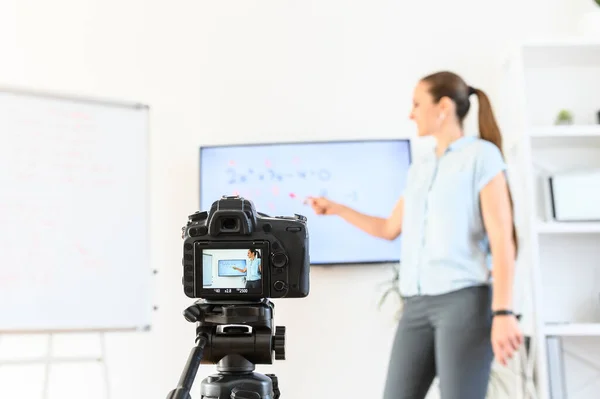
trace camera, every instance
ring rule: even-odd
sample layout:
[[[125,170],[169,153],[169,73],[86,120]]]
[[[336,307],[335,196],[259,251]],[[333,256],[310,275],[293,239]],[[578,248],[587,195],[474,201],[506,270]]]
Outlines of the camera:
[[[298,214],[291,216],[270,216],[257,212],[252,201],[238,196],[224,196],[213,203],[209,211],[198,211],[188,217],[188,223],[182,228],[183,243],[183,288],[185,295],[191,298],[226,301],[233,300],[257,300],[265,298],[301,298],[309,295],[309,273],[310,269],[309,248],[309,237],[306,224],[306,217]]]
[[[285,326],[274,326],[274,305],[268,298],[301,298],[309,295],[309,239],[305,217],[301,215],[287,216],[270,216],[257,212],[252,201],[236,196],[224,196],[213,203],[209,211],[200,211],[188,216],[187,224],[182,228],[183,248],[183,287],[185,296],[199,299],[183,312],[186,320],[196,324],[196,344],[190,353],[177,387],[168,394],[167,399],[188,399],[200,364],[216,363],[218,372],[202,380],[200,387],[201,398],[208,399],[278,399],[281,395],[276,374],[261,374],[254,371],[256,364],[272,364],[274,360],[285,360]]]

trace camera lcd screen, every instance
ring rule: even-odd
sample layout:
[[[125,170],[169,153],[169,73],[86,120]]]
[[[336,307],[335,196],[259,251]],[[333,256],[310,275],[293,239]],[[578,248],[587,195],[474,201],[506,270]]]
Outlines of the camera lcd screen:
[[[202,267],[196,270],[202,270],[202,292],[217,295],[230,294],[262,294],[262,281],[263,271],[262,256],[263,248],[253,248],[235,249],[201,249],[202,256],[197,258],[202,260]]]

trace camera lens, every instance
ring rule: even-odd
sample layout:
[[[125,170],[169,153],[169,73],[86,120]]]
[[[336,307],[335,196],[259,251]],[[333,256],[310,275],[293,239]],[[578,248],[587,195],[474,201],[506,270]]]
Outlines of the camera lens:
[[[233,218],[223,218],[221,222],[221,227],[223,231],[230,231],[237,230],[238,226],[238,222],[237,219]]]

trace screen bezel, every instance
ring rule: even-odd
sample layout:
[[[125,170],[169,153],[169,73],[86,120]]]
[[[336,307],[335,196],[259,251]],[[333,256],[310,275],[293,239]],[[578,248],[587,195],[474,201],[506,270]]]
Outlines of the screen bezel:
[[[194,243],[194,288],[195,296],[199,298],[212,299],[234,298],[247,299],[264,298],[268,293],[266,289],[269,285],[269,255],[270,255],[268,242],[262,241],[248,241],[216,242],[198,241]],[[203,287],[203,275],[202,258],[204,250],[247,250],[254,247],[261,251],[261,268],[262,268],[260,288],[254,291],[240,292],[238,288],[231,288],[231,292],[227,292],[227,288],[212,287],[206,288]]]
[[[402,138],[381,138],[359,139],[333,140],[288,141],[274,142],[230,143],[224,144],[199,145],[198,174],[198,202],[200,209],[202,206],[201,202],[202,196],[202,185],[201,181],[202,169],[202,154],[203,150],[213,149],[217,148],[222,149],[237,147],[243,147],[248,148],[257,147],[307,145],[347,144],[374,143],[406,143],[408,147],[409,167],[413,161],[413,153],[412,139],[407,137]],[[310,262],[310,266],[345,266],[395,264],[401,263],[400,255],[395,259],[383,260],[357,261],[339,262]],[[260,213],[260,209],[255,210]]]

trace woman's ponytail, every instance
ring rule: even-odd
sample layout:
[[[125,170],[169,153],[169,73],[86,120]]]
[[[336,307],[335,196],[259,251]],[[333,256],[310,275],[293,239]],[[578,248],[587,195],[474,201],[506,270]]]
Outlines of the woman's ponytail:
[[[480,89],[469,87],[469,94],[474,94],[478,97],[479,110],[478,114],[479,126],[479,133],[481,138],[496,145],[503,155],[503,151],[502,136],[498,125],[488,96]],[[518,252],[518,238],[513,218],[513,240],[515,247],[515,256]],[[514,219],[514,208],[512,196],[509,187],[509,198],[511,209]]]
[[[479,124],[479,133],[481,138],[496,145],[503,154],[502,140],[502,136],[494,115],[490,101],[487,95],[482,90],[470,87],[469,91],[477,96],[479,105],[479,112],[478,116]]]

